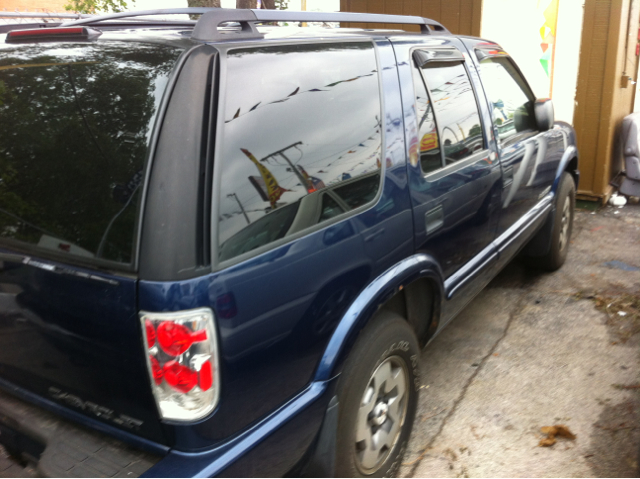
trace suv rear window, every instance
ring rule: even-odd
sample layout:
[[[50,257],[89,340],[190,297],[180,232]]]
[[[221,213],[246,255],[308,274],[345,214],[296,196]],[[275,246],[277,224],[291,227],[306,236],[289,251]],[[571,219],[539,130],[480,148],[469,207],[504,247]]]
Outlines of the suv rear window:
[[[132,261],[135,233],[145,165],[153,123],[169,72],[182,50],[171,46],[114,41],[95,44],[0,45],[0,243],[80,257],[90,261],[107,260],[126,264]]]
[[[376,198],[381,180],[381,109],[378,72],[375,52],[371,41],[308,45],[284,45],[232,50],[228,53],[221,157],[222,169],[218,219],[219,261],[224,261],[288,238],[371,203]]]

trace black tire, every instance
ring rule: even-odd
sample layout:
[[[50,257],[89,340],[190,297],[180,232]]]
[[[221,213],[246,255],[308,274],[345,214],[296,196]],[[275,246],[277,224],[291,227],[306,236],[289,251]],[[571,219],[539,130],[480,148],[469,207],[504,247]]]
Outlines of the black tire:
[[[417,404],[419,381],[418,361],[419,357],[419,345],[414,333],[407,321],[394,313],[382,312],[362,332],[349,356],[338,383],[339,411],[336,456],[336,477],[385,477],[394,475],[399,467],[411,432]],[[373,442],[367,444],[367,440],[357,440],[358,420],[365,417],[366,434],[372,434],[384,444],[377,448],[369,447]],[[365,392],[371,399],[365,403]],[[390,376],[383,375],[388,368]],[[379,381],[386,377],[391,378],[387,381]],[[403,416],[399,421],[394,415]],[[366,412],[370,406],[372,412]]]
[[[556,271],[563,265],[566,259],[569,247],[571,237],[575,205],[575,184],[570,174],[565,171],[561,178],[557,196],[554,223],[551,235],[551,239],[550,248],[547,254],[535,259],[535,264],[540,268],[547,271]]]

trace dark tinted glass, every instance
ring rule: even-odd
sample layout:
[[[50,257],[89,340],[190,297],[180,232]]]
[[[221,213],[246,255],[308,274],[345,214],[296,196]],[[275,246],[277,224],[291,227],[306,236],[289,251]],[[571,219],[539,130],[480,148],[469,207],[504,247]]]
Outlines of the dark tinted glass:
[[[419,133],[419,157],[422,170],[425,174],[436,170],[442,167],[442,157],[439,145],[439,140],[436,123],[432,106],[419,69],[414,67],[413,72]]]
[[[166,46],[125,42],[102,42],[97,44],[0,45],[0,241],[15,240],[49,250],[87,258],[100,258],[125,263],[131,262],[138,204],[141,194],[142,174],[152,126],[158,103],[167,82],[167,76],[181,50]]]
[[[483,149],[482,129],[475,96],[466,71],[462,63],[431,63],[421,70],[425,79],[435,111],[445,159],[445,166],[465,158],[477,151]]]
[[[329,194],[324,194],[322,202],[322,212],[319,219],[320,222],[330,219],[341,214],[346,211],[340,206],[336,200],[332,198]]]
[[[487,58],[480,63],[480,72],[484,86],[492,106],[493,123],[497,126],[499,139],[505,142],[518,137],[520,132],[529,132],[537,130],[533,109],[535,98],[523,79],[509,59],[505,58]]]
[[[375,54],[371,43],[342,43],[337,44],[279,46],[234,50],[228,53],[225,101],[225,121],[221,151],[222,171],[219,213],[219,260],[226,260],[306,229],[371,202],[375,197],[380,184],[381,146],[379,89]],[[290,222],[270,219],[276,217],[291,218]]]

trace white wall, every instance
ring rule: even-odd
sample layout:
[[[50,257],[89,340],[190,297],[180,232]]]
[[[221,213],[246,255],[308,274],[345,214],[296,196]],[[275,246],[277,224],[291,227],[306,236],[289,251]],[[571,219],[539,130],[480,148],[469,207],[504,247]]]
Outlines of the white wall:
[[[537,97],[542,98],[552,96],[556,113],[556,119],[573,123],[573,117],[584,0],[559,0],[559,6],[553,81],[553,90],[549,79],[540,62],[542,41],[539,31],[545,20],[543,13],[550,0],[484,0],[481,29],[481,37],[498,42],[512,57],[523,72]]]
[[[555,110],[556,119],[573,123],[573,117],[575,106],[575,97],[579,63],[579,58],[584,10],[584,0],[560,0],[559,5],[557,35],[556,42],[555,61],[552,96]]]

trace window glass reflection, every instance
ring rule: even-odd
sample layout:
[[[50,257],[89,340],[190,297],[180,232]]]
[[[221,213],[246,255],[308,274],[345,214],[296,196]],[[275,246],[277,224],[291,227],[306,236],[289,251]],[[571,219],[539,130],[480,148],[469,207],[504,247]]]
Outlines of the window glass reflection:
[[[418,68],[414,67],[413,72],[419,132],[419,150],[420,162],[423,173],[428,173],[436,170],[442,167],[442,158],[439,145],[439,141],[436,124],[431,103],[424,84],[422,77]]]
[[[218,224],[219,260],[226,260],[286,237],[368,203],[375,198],[380,182],[381,134],[378,77],[375,54],[371,43],[345,43],[341,44],[274,46],[230,51],[227,58],[227,82],[222,153],[222,176]]]
[[[161,45],[112,41],[95,44],[59,43],[54,47],[49,44],[0,45],[0,241],[16,241],[59,253],[88,259],[99,258],[125,263],[131,262],[144,167],[154,118],[170,72],[182,49]]]
[[[475,96],[466,71],[462,63],[429,63],[422,70],[436,114],[446,165],[450,164],[470,156],[475,152],[483,149],[482,129]]]
[[[533,112],[534,97],[523,79],[510,61],[506,58],[489,58],[482,61],[480,65],[480,71],[485,89],[492,105],[492,115],[494,123],[498,130],[498,136],[503,142],[519,137],[518,132],[534,131],[537,129]]]

